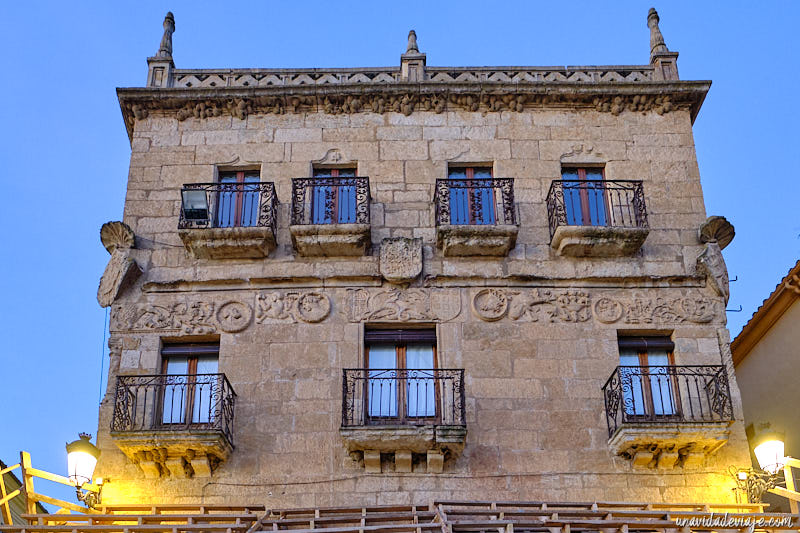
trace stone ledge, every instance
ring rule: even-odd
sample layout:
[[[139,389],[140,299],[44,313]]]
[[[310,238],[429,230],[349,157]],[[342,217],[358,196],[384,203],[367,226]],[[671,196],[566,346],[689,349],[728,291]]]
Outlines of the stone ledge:
[[[342,427],[339,431],[349,452],[369,450],[375,450],[388,453],[398,450],[406,450],[416,453],[427,453],[428,450],[435,449],[445,450],[454,455],[460,454],[463,449],[466,439],[467,429],[463,426],[372,426]]]
[[[686,468],[694,468],[700,466],[706,458],[712,455],[728,441],[730,432],[729,427],[732,422],[723,421],[721,422],[693,423],[625,423],[619,427],[609,440],[609,446],[614,454],[624,457],[632,461],[634,467],[669,469],[679,466]]]
[[[349,256],[363,256],[370,241],[370,224],[310,224],[308,225],[290,225],[290,231],[294,248],[300,256],[309,257],[321,256],[326,257]]]
[[[266,258],[276,247],[275,236],[271,228],[260,226],[250,226],[246,227],[212,228],[196,228],[179,230],[179,235],[186,248],[196,259],[237,259]]]
[[[472,256],[506,256],[515,245],[519,229],[517,225],[439,225],[437,229],[437,243],[446,257]]]
[[[559,255],[578,257],[608,257],[632,255],[640,249],[649,233],[649,228],[606,227],[602,226],[560,226],[555,229],[551,242],[551,247],[557,251]]]
[[[173,477],[177,478],[196,477],[209,477],[219,464],[227,460],[234,448],[221,431],[212,430],[185,429],[178,431],[139,431],[111,432],[111,436],[115,444],[128,458],[142,469],[146,478]]]

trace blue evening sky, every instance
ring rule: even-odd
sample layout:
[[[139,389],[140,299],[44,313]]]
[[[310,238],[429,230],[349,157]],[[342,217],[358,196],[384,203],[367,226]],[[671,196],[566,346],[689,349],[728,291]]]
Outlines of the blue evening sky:
[[[174,57],[177,68],[248,67],[341,67],[398,65],[409,28],[416,30],[420,47],[432,66],[647,64],[650,47],[646,16],[650,1],[516,2],[459,1],[455,2],[208,2],[176,0],[165,2],[6,2],[0,4],[0,42],[3,52],[0,117],[0,167],[4,176],[0,226],[3,345],[0,355],[3,397],[0,427],[0,460],[16,464],[21,448],[32,453],[35,467],[66,474],[64,443],[83,431],[96,433],[105,313],[95,301],[98,282],[109,256],[98,241],[101,223],[122,218],[130,150],[114,88],[144,85],[147,57],[157,52],[165,12],[175,13]],[[796,33],[800,2],[663,2],[657,5],[667,46],[680,54],[678,65],[681,79],[711,79],[714,83],[694,126],[695,140],[708,213],[724,215],[736,226],[737,237],[724,253],[733,282],[730,308],[744,307],[742,313],[727,313],[733,337],[800,256],[800,222],[797,217],[798,119],[796,91],[799,83]]]

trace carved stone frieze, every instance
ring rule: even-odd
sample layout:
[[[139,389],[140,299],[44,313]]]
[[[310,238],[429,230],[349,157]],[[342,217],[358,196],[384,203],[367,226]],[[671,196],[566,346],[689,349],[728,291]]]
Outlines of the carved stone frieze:
[[[475,315],[485,321],[495,321],[507,316],[513,320],[535,322],[542,320],[553,322],[585,322],[591,318],[590,297],[588,293],[574,290],[558,291],[542,289],[528,289],[515,291],[503,289],[490,288],[479,291],[474,295],[472,302],[472,308]]]
[[[350,322],[373,321],[397,321],[406,322],[425,321],[446,322],[454,319],[460,314],[461,308],[460,295],[458,291],[453,291],[433,289],[399,289],[395,288],[372,291],[365,289],[348,289],[347,298],[347,315]]]
[[[264,323],[301,322],[313,323],[320,322],[329,316],[332,306],[330,297],[326,294],[314,291],[300,292],[296,291],[282,292],[272,291],[274,292],[262,292],[256,296],[256,322],[260,324]]]
[[[684,296],[673,298],[652,298],[642,297],[614,298],[607,296],[601,296],[594,301],[593,310],[595,318],[602,323],[610,324],[620,322],[627,324],[681,323],[687,322],[700,324],[711,322],[719,316],[719,307],[712,299],[699,296]]]
[[[671,298],[656,298],[621,296],[602,293],[593,295],[582,290],[528,289],[513,290],[497,288],[487,288],[476,292],[472,299],[472,313],[483,321],[496,321],[505,318],[517,321],[537,322],[542,321],[572,323],[586,322],[594,317],[598,322],[606,324],[620,323],[629,324],[679,323],[709,323],[720,316],[720,307],[718,303],[701,295],[681,295]]]
[[[131,228],[122,222],[116,221],[103,224],[100,231],[101,243],[111,255],[110,259],[101,278],[97,294],[97,300],[101,307],[109,307],[125,289],[134,284],[141,274],[142,270],[131,256],[131,250],[135,243],[135,237]]]
[[[396,237],[382,239],[380,251],[380,273],[387,281],[399,283],[409,282],[416,278],[422,271],[423,254],[422,249],[422,238],[415,238]]]
[[[112,314],[111,331],[144,332],[153,331],[174,332],[183,334],[200,335],[212,334],[220,331],[233,333],[244,330],[251,324],[253,312],[251,306],[243,302],[230,300],[220,304],[206,301],[180,302],[165,304],[143,304],[136,306],[116,306]]]
[[[706,244],[704,251],[697,257],[697,266],[698,272],[705,274],[709,284],[719,296],[720,295],[727,304],[730,294],[729,287],[729,276],[719,244],[715,242],[710,242]]]

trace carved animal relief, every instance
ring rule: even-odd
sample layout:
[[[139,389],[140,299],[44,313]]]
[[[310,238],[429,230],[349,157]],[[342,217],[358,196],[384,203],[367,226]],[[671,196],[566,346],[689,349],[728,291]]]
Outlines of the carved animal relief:
[[[511,291],[503,289],[484,289],[475,294],[472,303],[473,313],[483,320],[490,321],[499,320],[506,316],[513,320],[536,322],[543,320],[554,322],[585,322],[591,318],[590,301],[589,294],[581,291],[556,291],[540,289],[533,289],[517,291]]]
[[[618,298],[603,295],[594,297],[588,292],[576,290],[527,289],[512,290],[491,288],[478,291],[472,298],[472,309],[475,316],[485,321],[494,321],[506,318],[517,321],[537,322],[541,321],[575,323],[588,321],[593,317],[601,323],[610,324],[619,322],[628,324],[679,323],[707,323],[713,321],[719,314],[716,303],[706,297],[684,296],[673,298]]]
[[[431,321],[444,322],[452,320],[460,314],[461,306],[460,295],[458,291],[411,289],[391,289],[372,292],[365,289],[348,289],[347,302],[347,310],[348,318],[351,322],[372,321],[400,321],[404,322],[425,321]]]
[[[295,322],[301,321],[311,323],[320,322],[329,316],[332,306],[330,297],[323,293],[311,291],[305,292],[294,291],[285,293],[277,292],[263,292],[256,296],[256,323]]]

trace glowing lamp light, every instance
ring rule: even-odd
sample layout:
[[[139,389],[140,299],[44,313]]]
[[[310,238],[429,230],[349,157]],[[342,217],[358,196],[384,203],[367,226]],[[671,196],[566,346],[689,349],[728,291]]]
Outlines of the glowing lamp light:
[[[80,438],[66,445],[66,449],[68,456],[68,477],[77,487],[81,487],[84,483],[91,483],[94,471],[100,451],[96,446],[91,443],[91,435],[84,433],[79,433]]]
[[[774,436],[767,437],[767,438],[754,447],[754,451],[759,465],[762,470],[771,474],[777,473],[784,465],[784,441]]]

